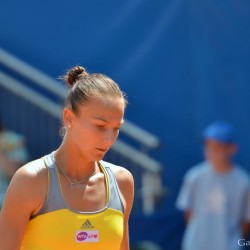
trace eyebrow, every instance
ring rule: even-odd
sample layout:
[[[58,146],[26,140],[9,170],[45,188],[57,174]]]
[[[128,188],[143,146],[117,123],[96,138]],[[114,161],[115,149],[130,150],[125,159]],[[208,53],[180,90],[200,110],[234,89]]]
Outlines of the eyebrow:
[[[105,122],[105,123],[109,123],[107,120],[101,117],[94,117],[95,120],[99,120]],[[120,124],[119,122],[119,125],[123,125],[124,124],[124,120],[122,120]]]

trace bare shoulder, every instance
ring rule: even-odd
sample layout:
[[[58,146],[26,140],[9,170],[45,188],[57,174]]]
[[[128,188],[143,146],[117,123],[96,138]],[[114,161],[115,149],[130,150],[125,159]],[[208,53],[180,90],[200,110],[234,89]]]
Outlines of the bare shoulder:
[[[106,163],[105,161],[105,165],[109,167],[111,169],[115,176],[122,198],[126,212],[127,216],[130,212],[132,207],[134,196],[134,181],[133,176],[130,171],[123,167],[117,166],[110,163]]]
[[[32,213],[38,209],[44,201],[44,197],[46,197],[47,189],[47,171],[43,161],[40,159],[31,162],[25,165],[19,169],[17,171],[13,177],[7,191],[5,200],[3,205],[3,209],[7,208],[8,209],[12,209],[14,201],[21,201],[18,203],[20,207],[25,207]]]
[[[35,198],[39,199],[39,198],[44,196],[44,193],[46,196],[47,188],[47,172],[46,167],[42,159],[38,159],[31,162],[30,162],[19,169],[18,170],[15,174],[12,180],[10,185],[10,189],[17,189],[20,191],[18,192],[23,192],[29,197]]]
[[[114,173],[117,181],[119,185],[123,185],[126,186],[128,185],[133,187],[134,185],[134,181],[132,173],[130,171],[123,167],[117,167],[116,169],[115,167]]]
[[[133,203],[134,197],[134,180],[132,175],[130,171],[123,167],[116,167],[114,170],[114,172],[119,188],[124,200],[125,214],[128,217],[131,211]]]
[[[2,249],[20,249],[20,247],[25,229],[30,218],[33,215],[40,209],[43,204],[44,200],[46,196],[46,182],[47,178],[44,178],[46,174],[46,168],[44,165],[42,160],[35,160],[25,165],[18,170],[13,177],[7,191],[2,208],[0,214],[0,240]]]
[[[18,180],[21,181],[23,180],[28,181],[35,181],[44,180],[44,178],[46,175],[47,171],[43,161],[41,160],[43,159],[38,159],[30,162],[18,169],[13,178],[12,182],[14,182]]]
[[[114,174],[117,181],[119,185],[133,185],[134,183],[134,181],[132,173],[130,171],[123,167],[119,166],[106,162],[105,161],[105,165],[109,167],[112,171]]]

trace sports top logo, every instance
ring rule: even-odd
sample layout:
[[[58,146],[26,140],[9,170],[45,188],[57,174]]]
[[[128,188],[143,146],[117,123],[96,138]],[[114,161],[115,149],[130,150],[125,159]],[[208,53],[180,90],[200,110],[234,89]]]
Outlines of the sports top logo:
[[[89,230],[87,231],[76,231],[75,237],[75,241],[80,243],[87,242],[99,242],[99,231],[97,230]]]
[[[81,229],[94,229],[94,227],[88,219],[81,225]]]

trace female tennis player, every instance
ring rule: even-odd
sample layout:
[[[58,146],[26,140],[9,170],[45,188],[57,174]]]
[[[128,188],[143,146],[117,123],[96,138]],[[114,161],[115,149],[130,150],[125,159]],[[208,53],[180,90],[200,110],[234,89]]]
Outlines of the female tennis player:
[[[103,161],[102,158],[116,140],[123,121],[124,112],[126,105],[126,99],[116,83],[107,76],[100,74],[88,74],[81,66],[76,66],[69,71],[65,78],[69,85],[69,89],[63,114],[63,124],[64,134],[62,143],[58,149],[42,158],[29,163],[18,170],[12,180],[7,192],[0,216],[0,248],[4,250],[73,250],[77,249],[92,250],[129,250],[128,229],[128,220],[133,201],[133,178],[128,170]]]

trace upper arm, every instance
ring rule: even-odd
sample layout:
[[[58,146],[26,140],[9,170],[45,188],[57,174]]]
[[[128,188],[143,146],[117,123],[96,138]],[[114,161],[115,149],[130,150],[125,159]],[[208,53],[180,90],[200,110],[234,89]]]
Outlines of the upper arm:
[[[243,208],[243,216],[242,220],[246,222],[250,223],[250,185],[248,182],[248,184],[245,191],[244,195]]]
[[[119,189],[121,193],[123,200],[125,212],[125,217],[129,217],[132,208],[134,196],[134,180],[132,174],[127,170],[123,168],[120,168],[116,174],[116,178],[118,183]]]
[[[184,211],[184,218],[186,222],[189,222],[192,216],[193,208],[194,204],[195,190],[195,179],[193,173],[194,170],[192,168],[191,171],[190,171],[185,175],[183,183],[181,187],[179,195],[177,199],[176,204],[177,208]]]
[[[243,207],[242,220],[241,225],[242,233],[244,237],[247,237],[250,231],[250,188],[249,179],[247,184],[246,189],[244,193],[243,202]]]
[[[40,204],[41,200],[41,193],[39,175],[35,169],[37,164],[42,164],[37,161],[31,166],[27,165],[19,169],[14,176],[11,182],[7,191],[6,195],[0,215],[0,240],[2,249],[20,249],[20,244],[21,244],[24,232],[31,215],[37,208]]]
[[[184,178],[184,180],[179,193],[176,203],[177,208],[181,210],[188,211],[186,210],[190,211],[192,209],[194,201],[194,193],[195,187],[194,189],[195,181],[193,177],[190,173],[187,173]]]
[[[119,168],[119,169],[115,174],[122,197],[125,211],[124,212],[124,234],[123,239],[121,245],[121,250],[128,250],[129,248],[129,240],[128,225],[128,221],[131,210],[133,205],[134,195],[134,182],[132,174],[127,170],[123,168]]]

